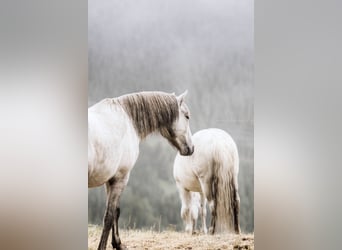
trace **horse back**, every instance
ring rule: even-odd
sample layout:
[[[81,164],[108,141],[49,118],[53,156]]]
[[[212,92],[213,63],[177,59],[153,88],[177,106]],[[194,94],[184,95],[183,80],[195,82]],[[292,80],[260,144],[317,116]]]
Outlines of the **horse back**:
[[[192,137],[195,148],[193,155],[187,157],[183,157],[178,154],[175,161],[175,172],[178,176],[182,176],[184,180],[192,173],[199,178],[211,175],[213,163],[218,164],[227,169],[236,173],[238,172],[239,158],[236,144],[229,134],[222,130],[212,128],[198,131]]]
[[[222,164],[226,167],[233,168],[237,171],[238,163],[238,152],[236,144],[230,135],[226,132],[220,129],[212,128],[199,131],[193,135],[193,142],[195,146],[197,152],[194,156],[195,165],[204,167],[209,162],[214,162]]]

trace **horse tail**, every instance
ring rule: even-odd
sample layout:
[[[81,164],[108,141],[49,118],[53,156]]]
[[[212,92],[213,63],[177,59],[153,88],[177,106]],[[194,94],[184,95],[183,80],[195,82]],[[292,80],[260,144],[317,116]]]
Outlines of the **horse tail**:
[[[218,153],[214,156],[213,161],[213,169],[211,181],[211,192],[213,196],[215,206],[213,207],[216,221],[213,222],[218,231],[223,231],[227,230],[231,232],[240,233],[239,219],[239,215],[240,199],[238,194],[238,190],[236,177],[238,176],[234,174],[235,164],[239,164],[237,152],[231,155],[231,159],[227,159],[227,156],[223,156],[222,153]]]
[[[233,177],[230,182],[230,190],[232,199],[230,200],[232,209],[232,222],[234,230],[234,231],[236,234],[240,234],[241,230],[240,229],[239,219],[240,201],[236,184],[234,184],[238,181],[233,179],[235,178]]]

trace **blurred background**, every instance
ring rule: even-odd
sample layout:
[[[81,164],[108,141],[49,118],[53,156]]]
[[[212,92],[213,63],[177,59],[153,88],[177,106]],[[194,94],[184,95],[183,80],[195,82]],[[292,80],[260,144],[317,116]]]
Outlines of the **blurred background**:
[[[172,1],[176,7],[155,7],[168,1],[133,3],[125,0],[120,8],[117,2],[103,3],[77,1],[5,1],[0,8],[0,73],[0,111],[2,118],[0,125],[1,146],[0,205],[0,249],[86,249],[88,236],[87,227],[87,174],[84,170],[87,160],[87,50],[89,54],[89,87],[88,106],[105,96],[116,96],[126,92],[152,88],[149,83],[159,84],[160,89],[181,92],[186,87],[190,89],[188,100],[192,109],[208,99],[223,104],[221,119],[210,119],[202,112],[193,111],[191,125],[194,132],[206,122],[228,130],[238,142],[241,158],[245,145],[238,140],[244,130],[242,125],[233,130],[232,118],[226,115],[233,110],[228,102],[236,103],[245,107],[251,106],[252,82],[240,80],[253,74],[240,71],[253,59],[241,55],[252,48],[253,4],[242,0],[236,3],[212,1]],[[341,235],[342,228],[341,175],[342,121],[341,110],[342,54],[341,1],[283,1],[261,0],[255,6],[255,113],[254,117],[255,139],[255,225],[257,249],[341,249]],[[174,48],[153,67],[164,66],[163,77],[150,73],[151,79],[126,74],[135,65],[145,66],[152,55],[146,56],[144,65],[138,60],[132,60],[134,49],[120,50],[132,56],[120,56],[117,47],[119,42],[132,43],[134,35],[152,46],[152,33],[145,30],[149,27],[168,37],[153,36],[166,54],[166,44]],[[254,197],[241,193],[244,188],[253,194],[253,186],[246,176],[246,171],[253,173],[253,165],[245,164],[240,167],[240,194],[244,203]],[[157,165],[155,155],[148,159],[148,165],[138,163],[131,173],[136,176],[150,166],[169,171],[173,165],[167,161],[168,167]],[[217,68],[221,63],[225,68],[214,72],[221,72],[226,84],[214,79],[207,67],[215,62]],[[234,76],[238,77],[236,81],[245,102],[237,101],[231,93]],[[205,89],[190,87],[190,82],[198,84],[204,74]],[[167,65],[166,58],[176,58],[182,53],[184,57],[175,64]],[[235,51],[241,63],[227,66]],[[169,146],[165,145],[158,153],[176,154]],[[116,63],[121,63],[126,80],[117,81],[121,75]],[[143,189],[133,188],[134,180],[132,176],[127,188],[136,193]],[[162,81],[157,82],[157,76],[161,79],[183,79],[162,85]],[[244,208],[242,217],[253,216],[253,210]],[[219,94],[210,93],[218,86],[225,86]],[[156,187],[152,180],[147,178],[145,187]],[[200,58],[204,58],[206,66],[199,71]],[[135,14],[146,10],[150,10],[143,18]],[[104,206],[104,199],[98,197],[97,206]],[[209,52],[205,43],[212,44],[214,52]],[[186,41],[191,41],[192,48],[185,49]],[[150,205],[154,197],[145,194]],[[94,192],[102,192],[90,189],[90,201]],[[194,28],[180,32],[191,24]],[[189,72],[189,82],[185,79],[185,72]],[[170,192],[175,190],[170,179]],[[130,74],[143,72],[133,69]],[[153,55],[161,52],[155,48]],[[136,210],[139,203],[132,203]],[[147,152],[146,143],[141,146]],[[223,125],[216,120],[225,120]],[[88,49],[88,27],[90,51]],[[177,38],[182,42],[176,46]],[[152,143],[153,137],[145,142]],[[170,75],[178,68],[177,74]],[[153,215],[149,212],[142,217]],[[241,86],[249,86],[242,91]],[[210,106],[214,116],[214,106]],[[126,215],[122,219],[128,221]]]
[[[89,0],[88,5],[88,107],[107,97],[114,97],[133,92],[157,90],[179,94],[188,89],[186,101],[191,111],[190,125],[193,133],[201,129],[212,127],[220,128],[228,132],[237,143],[240,157],[239,190],[241,201],[241,227],[244,232],[254,232],[254,107],[254,26],[253,1],[212,1],[196,0],[182,1],[178,0],[168,1],[151,0],[147,1],[97,1]],[[119,222],[122,228],[146,228],[158,230],[169,229],[183,230],[180,214],[180,200],[173,176],[173,163],[176,152],[162,136],[153,135],[148,137],[141,145],[140,155],[131,173],[130,179],[121,199],[121,214]],[[102,188],[89,189],[88,200],[88,222],[92,224],[101,224],[105,208],[105,192]]]

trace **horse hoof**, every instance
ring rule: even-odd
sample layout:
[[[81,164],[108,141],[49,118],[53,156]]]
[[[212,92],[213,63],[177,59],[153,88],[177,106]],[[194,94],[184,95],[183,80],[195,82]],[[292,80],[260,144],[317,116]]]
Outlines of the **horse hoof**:
[[[209,234],[213,235],[214,234],[214,230],[213,227],[210,227],[209,230]]]
[[[117,246],[117,250],[128,250],[128,249],[125,245],[121,244],[118,248]]]

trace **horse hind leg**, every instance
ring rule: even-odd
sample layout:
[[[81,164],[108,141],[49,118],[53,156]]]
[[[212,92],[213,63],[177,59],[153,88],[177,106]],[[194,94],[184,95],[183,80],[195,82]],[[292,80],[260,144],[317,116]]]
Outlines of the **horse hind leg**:
[[[107,199],[107,205],[105,214],[104,219],[104,225],[101,237],[99,247],[98,245],[98,250],[102,250],[106,249],[107,242],[110,230],[112,227],[112,245],[114,249],[122,250],[127,248],[122,244],[119,236],[118,225],[118,221],[120,214],[119,202],[120,196],[125,186],[126,182],[125,180],[117,180],[113,177],[111,180],[106,183]]]
[[[117,207],[116,210],[116,216],[114,222],[112,226],[112,241],[111,243],[114,249],[120,250],[127,249],[121,242],[119,235],[118,226],[118,221],[120,214],[120,207]]]
[[[211,212],[211,224],[209,230],[209,234],[214,234],[216,230],[217,212],[217,189],[218,181],[217,177],[213,176],[210,178],[203,178],[199,179],[204,196],[207,198],[210,212]]]
[[[103,221],[103,228],[100,241],[98,248],[98,250],[102,250],[106,249],[107,242],[110,230],[113,224],[114,220],[114,215],[113,200],[114,198],[112,194],[107,191],[107,202],[106,209]]]
[[[123,190],[126,185],[128,180],[129,174],[125,175],[127,176],[120,176],[120,178],[112,180],[109,181],[109,185],[111,186],[111,190],[116,193],[118,197],[117,200],[115,207],[115,212],[114,221],[112,227],[112,245],[114,249],[121,250],[126,250],[127,248],[122,243],[121,245],[121,240],[119,236],[119,227],[118,222],[120,215],[120,211],[119,202],[120,196],[123,191]]]

